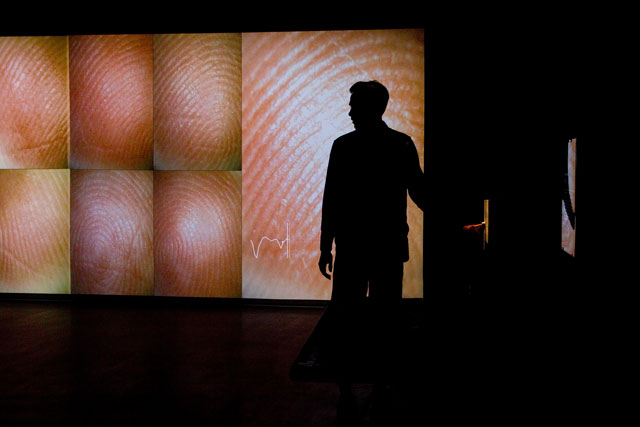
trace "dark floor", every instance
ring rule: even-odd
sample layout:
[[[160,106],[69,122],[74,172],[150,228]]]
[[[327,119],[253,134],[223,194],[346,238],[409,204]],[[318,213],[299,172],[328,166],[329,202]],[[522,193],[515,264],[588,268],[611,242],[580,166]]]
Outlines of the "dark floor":
[[[339,395],[336,385],[328,382],[292,381],[289,370],[324,312],[322,307],[258,307],[150,306],[39,301],[0,301],[0,424],[5,425],[57,425],[69,423],[87,425],[150,425],[337,426],[336,408]],[[357,384],[353,389],[362,409],[370,400],[371,385]]]

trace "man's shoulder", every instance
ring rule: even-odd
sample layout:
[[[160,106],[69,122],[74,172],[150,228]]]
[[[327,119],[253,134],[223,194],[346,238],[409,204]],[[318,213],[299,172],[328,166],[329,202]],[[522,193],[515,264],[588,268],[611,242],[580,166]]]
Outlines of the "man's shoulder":
[[[347,142],[356,138],[357,136],[356,132],[355,130],[340,136],[334,140],[334,144],[341,144],[345,142]]]
[[[339,150],[353,148],[360,145],[363,142],[371,143],[377,141],[383,145],[400,148],[400,147],[407,148],[414,146],[412,138],[408,135],[404,133],[385,126],[370,139],[371,135],[367,136],[355,130],[340,136],[333,141],[333,150]]]
[[[408,135],[404,133],[388,127],[387,130],[389,137],[395,139],[393,140],[406,141],[412,141],[411,137]]]
[[[355,131],[353,131],[346,134],[344,134],[335,139],[332,145],[332,151],[336,156],[339,152],[347,151],[354,146],[355,142],[357,139],[357,135]]]
[[[389,127],[384,127],[376,136],[381,137],[397,140],[411,141],[412,140],[410,136],[406,134],[396,130]],[[334,143],[342,142],[346,142],[352,140],[356,140],[360,138],[360,134],[355,130],[341,136],[334,140]]]

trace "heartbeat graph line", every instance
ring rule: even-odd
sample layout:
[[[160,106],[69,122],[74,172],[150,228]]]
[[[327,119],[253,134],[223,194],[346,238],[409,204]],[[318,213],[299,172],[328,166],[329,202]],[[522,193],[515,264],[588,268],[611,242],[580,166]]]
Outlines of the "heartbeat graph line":
[[[282,240],[275,238],[271,238],[267,236],[263,236],[258,244],[256,249],[254,242],[250,239],[253,254],[256,259],[258,259],[260,254],[260,250],[262,243],[266,240],[271,242],[275,242],[281,250],[286,243],[286,258],[289,258],[289,223],[286,223],[286,238]]]

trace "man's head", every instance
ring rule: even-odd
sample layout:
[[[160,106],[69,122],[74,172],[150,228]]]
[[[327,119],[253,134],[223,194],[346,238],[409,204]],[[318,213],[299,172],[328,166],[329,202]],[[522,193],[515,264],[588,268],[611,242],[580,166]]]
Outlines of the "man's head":
[[[380,120],[386,108],[389,98],[389,92],[382,84],[376,81],[371,81],[365,82],[361,81],[354,84],[350,89],[351,94],[350,105],[351,109],[349,113],[356,129],[360,127],[365,127],[369,124],[374,123]]]

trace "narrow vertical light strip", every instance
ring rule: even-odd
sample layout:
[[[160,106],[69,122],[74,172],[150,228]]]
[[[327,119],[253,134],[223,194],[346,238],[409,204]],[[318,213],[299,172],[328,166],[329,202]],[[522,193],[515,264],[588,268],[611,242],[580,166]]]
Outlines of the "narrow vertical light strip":
[[[483,225],[484,223],[483,240],[483,250],[485,250],[487,245],[489,244],[489,220],[490,216],[489,211],[489,200],[484,200],[484,220]]]

